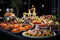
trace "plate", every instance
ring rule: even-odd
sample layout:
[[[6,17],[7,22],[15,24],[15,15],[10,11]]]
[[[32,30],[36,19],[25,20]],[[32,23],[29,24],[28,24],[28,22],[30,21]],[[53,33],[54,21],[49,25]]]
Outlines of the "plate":
[[[32,38],[45,38],[57,36],[56,35],[55,31],[54,33],[53,31],[54,35],[52,36],[43,36],[39,37],[31,36],[25,35],[25,32],[24,32],[21,34],[25,37]]]

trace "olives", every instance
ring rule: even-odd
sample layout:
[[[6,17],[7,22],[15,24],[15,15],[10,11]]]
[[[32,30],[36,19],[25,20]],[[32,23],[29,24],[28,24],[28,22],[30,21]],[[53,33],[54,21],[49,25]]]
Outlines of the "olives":
[[[29,35],[32,36],[32,34]]]
[[[26,34],[29,35],[29,33]]]

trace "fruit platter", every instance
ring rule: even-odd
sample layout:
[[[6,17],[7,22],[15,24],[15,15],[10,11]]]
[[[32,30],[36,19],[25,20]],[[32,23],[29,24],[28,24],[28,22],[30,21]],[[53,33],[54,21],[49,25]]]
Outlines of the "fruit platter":
[[[15,34],[20,33],[22,34],[22,36],[30,38],[46,38],[56,36],[58,34],[54,31],[60,31],[59,29],[60,27],[60,22],[58,21],[56,16],[54,15],[47,15],[37,16],[37,13],[35,11],[35,7],[32,14],[30,11],[30,8],[28,13],[24,12],[23,15],[23,17],[21,18],[15,16],[15,14],[11,13],[9,13],[5,14],[4,19],[3,17],[3,22],[0,23],[0,28],[2,28],[4,30],[8,31],[12,33],[17,33]]]
[[[57,35],[55,34],[57,33],[47,30],[49,31],[43,30],[45,31],[39,30],[29,30],[27,31],[22,33],[25,37],[36,38],[45,38],[53,36]]]

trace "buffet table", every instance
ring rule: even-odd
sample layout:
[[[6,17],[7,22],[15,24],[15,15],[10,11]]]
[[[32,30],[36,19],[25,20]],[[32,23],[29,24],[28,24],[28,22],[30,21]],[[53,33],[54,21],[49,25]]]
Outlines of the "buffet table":
[[[4,35],[9,35],[7,38],[9,38],[10,35],[12,40],[12,38],[15,38],[15,40],[52,40],[53,39],[53,40],[56,39],[59,40],[60,39],[60,34],[53,37],[49,37],[49,38],[28,38],[28,37],[25,37],[21,35],[21,33],[20,34],[19,33],[12,33],[1,28],[0,28],[0,31],[1,33],[6,33]],[[58,32],[56,31],[58,33]],[[1,36],[2,36],[2,35]],[[6,37],[5,37],[6,38]],[[3,39],[4,39],[4,38]]]
[[[35,15],[37,14],[35,11],[35,7],[33,13],[29,12],[31,11],[30,8],[28,13],[25,12],[24,11],[23,16],[22,18],[16,17],[14,13],[6,13],[2,20],[4,21],[0,22],[0,30],[2,33],[6,33],[3,35],[8,34],[9,36],[7,38],[10,36],[12,36],[13,39],[13,37],[17,39],[14,40],[50,40],[54,39],[52,40],[56,39],[59,40],[60,36],[60,22],[58,21],[56,16],[54,15],[45,15],[39,16]]]
[[[16,39],[16,40],[52,40],[53,39],[53,40],[56,39],[59,40],[60,37],[60,31],[59,31],[60,29],[58,28],[58,26],[60,27],[60,25],[55,23],[56,22],[58,23],[58,21],[54,21],[50,19],[48,20],[48,18],[47,19],[42,18],[43,16],[39,18],[35,17],[38,19],[35,19],[34,17],[31,19],[31,17],[28,17],[24,19],[23,18],[20,19],[20,18],[17,18],[13,20],[10,19],[9,21],[6,20],[6,18],[4,19],[4,22],[3,21],[0,23],[0,31],[1,31],[1,33],[6,33],[2,35],[5,35],[6,34],[7,35],[10,35],[6,37],[9,38],[9,36],[11,36],[12,39]],[[26,34],[27,36],[23,35],[23,32],[25,32],[25,33],[32,33],[32,35],[31,34],[29,36]],[[51,21],[53,23],[54,26],[49,26],[52,25],[51,23],[48,25],[48,22],[50,22]],[[17,20],[17,19],[21,21],[17,21],[15,22],[14,20]],[[35,33],[36,32],[36,35],[33,35],[33,33]],[[54,27],[54,28],[51,29],[51,27]],[[46,33],[49,33],[48,35]],[[32,19],[34,18],[35,20]],[[37,36],[38,33],[39,35]],[[31,20],[33,21],[31,22]],[[55,28],[55,26],[57,27]],[[51,33],[53,34],[51,35]],[[41,33],[42,35],[40,35]],[[58,26],[55,25],[58,25]],[[45,36],[44,33],[45,33]],[[47,21],[49,21],[47,22]],[[44,23],[42,24],[42,23]],[[21,24],[23,24],[21,25]],[[32,25],[32,24],[34,24]],[[32,32],[34,32],[32,33]],[[37,33],[37,32],[39,32]],[[44,32],[42,33],[42,32]],[[48,15],[47,15],[48,16]],[[8,17],[7,17],[8,18]],[[24,20],[24,21],[23,21]],[[34,25],[34,26],[33,26]],[[44,31],[45,30],[45,31]]]

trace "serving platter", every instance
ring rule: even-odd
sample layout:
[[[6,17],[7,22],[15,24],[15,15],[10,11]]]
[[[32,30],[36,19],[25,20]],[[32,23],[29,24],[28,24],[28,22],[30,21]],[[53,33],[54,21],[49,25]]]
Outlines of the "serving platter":
[[[56,36],[56,33],[54,32],[53,31],[54,35],[50,36],[39,36],[41,37],[31,36],[25,35],[26,32],[24,32],[21,34],[25,37],[32,38],[45,38],[52,37]]]

